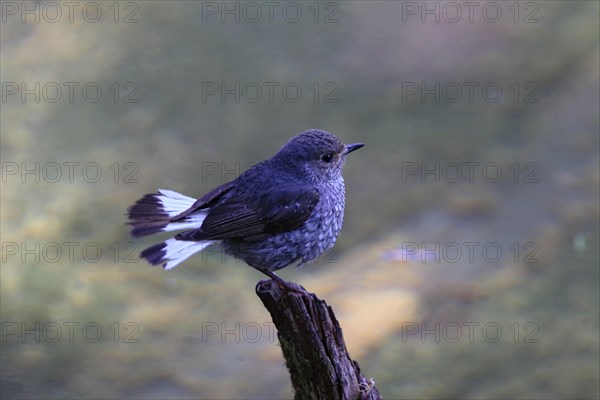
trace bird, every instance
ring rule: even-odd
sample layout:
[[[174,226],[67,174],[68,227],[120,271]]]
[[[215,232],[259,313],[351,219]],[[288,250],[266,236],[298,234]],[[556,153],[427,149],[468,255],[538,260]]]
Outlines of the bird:
[[[143,250],[139,256],[153,265],[160,265],[168,271],[211,245],[215,245],[280,283],[284,282],[275,272],[297,261],[299,266],[316,258],[334,245],[343,225],[345,202],[345,187],[342,171],[347,155],[364,146],[364,143],[344,144],[338,137],[324,130],[310,129],[292,138],[272,157],[255,165],[234,179],[215,188],[199,198],[189,197],[173,190],[159,189],[156,193],[146,194],[129,208],[127,213],[131,237],[138,238],[163,232],[181,231],[170,238]]]

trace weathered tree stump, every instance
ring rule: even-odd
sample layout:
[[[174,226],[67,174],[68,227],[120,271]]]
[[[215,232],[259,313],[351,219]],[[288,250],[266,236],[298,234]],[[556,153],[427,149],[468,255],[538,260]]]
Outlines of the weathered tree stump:
[[[346,348],[341,328],[330,306],[298,285],[289,282],[284,286],[272,280],[259,281],[256,287],[257,294],[271,315],[278,332],[278,336],[297,400],[312,399],[318,400],[327,399],[368,399],[373,400],[382,398],[372,379],[368,380],[361,375],[358,363],[351,359]]]

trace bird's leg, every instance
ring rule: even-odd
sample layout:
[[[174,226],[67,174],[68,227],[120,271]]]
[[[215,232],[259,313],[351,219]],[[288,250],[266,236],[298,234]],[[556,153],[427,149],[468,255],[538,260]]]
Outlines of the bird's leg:
[[[269,277],[277,283],[282,288],[287,291],[291,291],[299,293],[304,294],[306,293],[303,287],[296,284],[292,282],[288,282],[284,280],[272,271],[268,269],[259,268],[255,268]]]
[[[285,286],[287,286],[287,282],[285,281],[277,275],[272,271],[268,269],[259,268],[255,268],[266,275],[275,281],[279,284]]]

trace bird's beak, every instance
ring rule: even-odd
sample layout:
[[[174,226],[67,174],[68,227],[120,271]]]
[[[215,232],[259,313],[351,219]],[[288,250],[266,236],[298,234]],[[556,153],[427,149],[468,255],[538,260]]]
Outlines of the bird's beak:
[[[366,145],[363,143],[356,143],[352,144],[346,145],[346,150],[345,154],[348,154]]]

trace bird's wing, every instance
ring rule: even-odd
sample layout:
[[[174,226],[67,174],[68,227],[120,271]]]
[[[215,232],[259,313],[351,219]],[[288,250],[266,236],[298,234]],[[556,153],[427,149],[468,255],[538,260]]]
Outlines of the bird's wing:
[[[198,240],[235,238],[251,240],[261,237],[265,234],[274,234],[288,231],[298,228],[308,219],[319,199],[319,193],[313,189],[301,191],[293,188],[284,188],[278,187],[276,191],[252,198],[245,196],[233,196],[212,206],[203,222],[202,227],[198,229],[180,233],[175,237],[180,240]]]
[[[233,187],[233,180],[228,182],[210,191],[200,198],[195,201],[189,208],[180,214],[171,219],[175,222],[184,218],[190,214],[198,210],[209,207],[212,203],[216,201]]]

